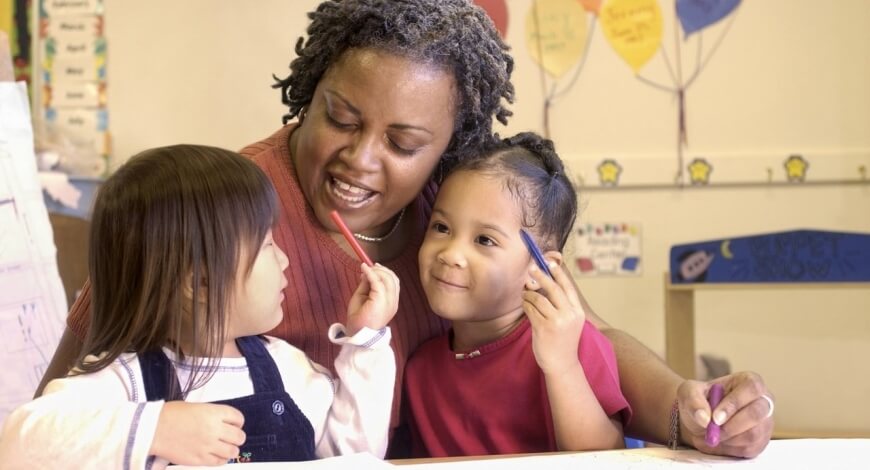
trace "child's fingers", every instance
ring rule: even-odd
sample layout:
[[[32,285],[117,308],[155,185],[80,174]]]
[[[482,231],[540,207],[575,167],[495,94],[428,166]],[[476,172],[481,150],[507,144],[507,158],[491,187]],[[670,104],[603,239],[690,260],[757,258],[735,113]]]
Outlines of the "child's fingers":
[[[241,428],[232,426],[225,430],[225,432],[221,440],[226,443],[233,445],[240,446],[246,441],[246,434]]]
[[[529,270],[532,277],[535,281],[542,288],[543,294],[555,308],[560,309],[570,306],[568,299],[565,295],[564,289],[552,278],[548,276],[536,265],[532,265]]]
[[[393,296],[397,296],[400,288],[400,282],[398,276],[391,270],[379,264],[375,264],[374,270],[382,281],[387,293]]]
[[[557,310],[547,297],[536,291],[527,291],[523,291],[523,308],[533,325],[555,316]]]
[[[361,264],[361,268],[363,275],[361,282],[361,286],[363,289],[362,293],[369,292],[370,296],[382,293],[385,289],[383,282],[373,267],[371,267],[363,263]]]
[[[244,421],[244,414],[236,408],[229,405],[217,404],[219,405],[215,405],[215,410],[220,418],[223,422],[234,426],[240,429],[243,427]]]

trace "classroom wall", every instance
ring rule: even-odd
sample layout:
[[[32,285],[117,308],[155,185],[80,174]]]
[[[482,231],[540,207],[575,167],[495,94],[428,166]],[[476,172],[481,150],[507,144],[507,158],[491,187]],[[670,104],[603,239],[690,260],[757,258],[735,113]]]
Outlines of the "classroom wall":
[[[785,155],[798,152],[843,163],[838,177],[855,178],[854,163],[870,156],[870,33],[870,1],[854,0],[821,3],[808,0],[743,1],[731,28],[712,60],[687,93],[689,146],[686,155],[733,155],[748,163],[735,165],[736,179],[757,180],[757,159],[778,170]],[[154,0],[147,2],[106,2],[110,125],[114,145],[113,164],[146,147],[186,142],[238,148],[276,130],[284,111],[277,91],[270,89],[271,74],[285,74],[296,38],[304,31],[307,12],[317,1]],[[734,368],[760,371],[777,397],[777,427],[782,430],[813,429],[870,431],[870,365],[870,291],[792,291],[708,292],[697,294],[697,351],[725,356]],[[820,186],[621,190],[581,190],[582,220],[593,222],[636,222],[642,226],[643,274],[639,277],[580,279],[582,289],[598,313],[660,353],[664,351],[662,274],[667,270],[668,248],[676,243],[801,228],[870,232],[870,185],[824,185]],[[642,84],[609,48],[599,30],[592,37],[587,62],[574,87],[552,104],[550,135],[576,175],[590,181],[589,170],[604,156],[641,160],[650,171],[668,170],[655,178],[665,182],[676,169],[676,110],[674,96]],[[506,134],[529,129],[543,132],[541,73],[528,56],[523,30],[531,0],[510,0],[508,40],[515,49],[517,98]],[[673,52],[673,1],[663,0],[666,46]],[[658,57],[640,75],[662,83],[668,74]],[[711,45],[723,28],[713,27],[704,42]]]

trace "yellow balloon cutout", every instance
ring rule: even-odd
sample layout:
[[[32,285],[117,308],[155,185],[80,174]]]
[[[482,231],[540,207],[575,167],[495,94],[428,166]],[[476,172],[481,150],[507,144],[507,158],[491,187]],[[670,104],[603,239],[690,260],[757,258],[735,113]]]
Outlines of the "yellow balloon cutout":
[[[526,40],[528,49],[533,60],[554,78],[558,79],[574,66],[583,54],[587,39],[587,25],[586,12],[578,0],[534,0],[526,18]]]
[[[604,34],[607,40],[620,57],[628,63],[636,74],[642,66],[647,63],[659,49],[662,39],[662,14],[657,0],[607,0],[600,12],[599,16]]]

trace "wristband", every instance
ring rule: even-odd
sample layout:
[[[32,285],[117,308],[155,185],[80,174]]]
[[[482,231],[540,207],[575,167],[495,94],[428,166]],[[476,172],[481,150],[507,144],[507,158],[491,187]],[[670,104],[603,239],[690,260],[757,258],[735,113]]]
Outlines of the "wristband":
[[[676,398],[670,411],[669,432],[669,437],[667,447],[672,450],[676,450],[679,446],[680,434],[680,425],[679,402]]]

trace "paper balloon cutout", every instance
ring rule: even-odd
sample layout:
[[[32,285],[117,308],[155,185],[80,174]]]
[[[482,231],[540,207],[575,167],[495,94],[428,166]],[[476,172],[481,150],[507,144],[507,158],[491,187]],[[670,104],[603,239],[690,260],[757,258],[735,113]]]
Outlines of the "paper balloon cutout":
[[[586,12],[581,4],[576,0],[535,0],[532,4],[526,19],[526,40],[528,49],[533,60],[552,76],[557,79],[570,70],[583,54],[587,39],[587,23]]]
[[[507,35],[508,19],[508,13],[506,0],[474,0],[474,3],[482,8],[492,20],[501,37],[504,39]]]
[[[657,0],[607,0],[599,16],[606,39],[617,53],[633,70],[637,74],[640,68],[653,57],[660,47],[662,39],[662,16]]]
[[[676,0],[676,12],[684,31],[686,37],[720,20],[728,15],[740,4],[740,0]]]
[[[579,0],[584,9],[589,12],[596,14],[598,14],[600,9],[601,0]]]

